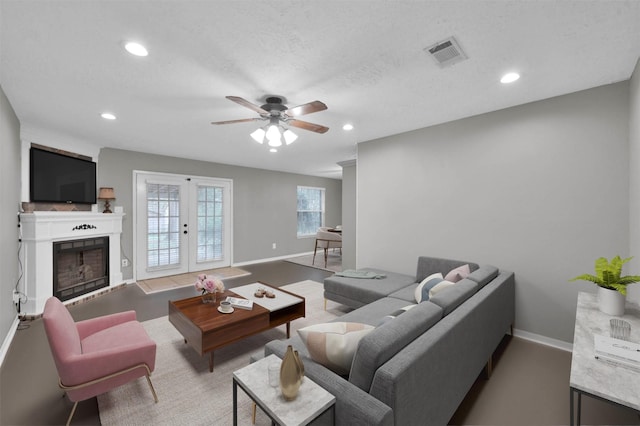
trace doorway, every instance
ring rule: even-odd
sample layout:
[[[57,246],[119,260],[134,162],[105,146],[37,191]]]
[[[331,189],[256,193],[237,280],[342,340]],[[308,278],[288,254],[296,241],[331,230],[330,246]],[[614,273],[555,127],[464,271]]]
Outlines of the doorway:
[[[135,202],[134,243],[136,259],[136,279],[146,279],[231,266],[232,218],[232,180],[135,171],[134,176],[136,201]]]

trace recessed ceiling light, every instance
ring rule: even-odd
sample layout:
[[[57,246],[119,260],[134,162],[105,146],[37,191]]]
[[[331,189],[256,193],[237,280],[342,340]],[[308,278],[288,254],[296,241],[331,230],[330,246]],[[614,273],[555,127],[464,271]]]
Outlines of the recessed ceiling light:
[[[511,72],[504,75],[503,76],[500,81],[502,82],[500,83],[506,84],[514,82],[520,78],[520,76],[519,74],[514,72]]]
[[[101,117],[108,120],[115,120],[116,118],[117,117],[113,114],[111,113],[103,113],[102,112]]]
[[[147,56],[148,52],[146,48],[142,45],[138,43],[134,42],[127,42],[125,45],[125,49],[130,53],[136,56]]]
[[[348,131],[353,130],[354,126],[352,124],[346,123],[348,124],[343,125],[343,130]]]
[[[275,148],[270,148],[270,152],[272,153],[276,153],[277,151],[277,149]]]

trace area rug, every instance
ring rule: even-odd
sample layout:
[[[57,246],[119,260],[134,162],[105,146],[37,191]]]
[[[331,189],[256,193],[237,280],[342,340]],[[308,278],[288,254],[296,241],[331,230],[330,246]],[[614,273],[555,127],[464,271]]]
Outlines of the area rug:
[[[251,273],[242,269],[233,267],[225,267],[204,271],[175,275],[164,277],[137,281],[136,284],[147,294],[161,292],[194,285],[198,275],[203,273],[209,276],[214,276],[222,280],[235,278],[243,276],[250,275]]]
[[[319,269],[335,272],[342,272],[342,258],[339,252],[334,253],[330,251],[328,255],[327,266],[324,266],[324,257],[322,252],[318,252],[313,263],[313,254],[293,257],[291,258],[285,259],[285,261]]]
[[[141,378],[97,397],[101,425],[233,425],[232,372],[248,365],[251,354],[262,351],[265,344],[273,339],[285,339],[286,333],[284,325],[240,341],[215,351],[214,373],[208,371],[208,356],[201,357],[189,346],[185,344],[183,338],[166,316],[141,323],[157,345],[156,367],[151,377],[159,399],[156,405],[145,378]],[[297,329],[310,325],[329,321],[346,312],[346,308],[329,300],[326,312],[324,311],[323,284],[308,280],[281,287],[305,298],[306,317],[291,322],[291,332],[294,336]],[[238,390],[238,424],[251,425],[251,401],[243,391]],[[257,409],[256,425],[271,425],[270,419]]]

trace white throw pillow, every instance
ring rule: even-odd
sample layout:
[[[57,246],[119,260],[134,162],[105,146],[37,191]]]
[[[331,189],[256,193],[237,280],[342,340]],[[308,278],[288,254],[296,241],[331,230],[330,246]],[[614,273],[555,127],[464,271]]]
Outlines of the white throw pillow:
[[[429,290],[435,285],[443,279],[442,273],[434,273],[422,280],[420,284],[416,288],[414,294],[415,299],[417,303],[428,300]]]
[[[373,326],[359,323],[341,322],[318,324],[299,329],[298,333],[305,344],[312,359],[316,362],[343,376],[349,374],[353,358],[360,339],[374,329]]]

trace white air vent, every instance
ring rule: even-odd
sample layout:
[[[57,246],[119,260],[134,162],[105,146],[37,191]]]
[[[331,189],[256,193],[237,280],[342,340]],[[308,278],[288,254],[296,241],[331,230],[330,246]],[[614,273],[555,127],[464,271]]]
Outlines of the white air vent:
[[[466,55],[459,46],[454,37],[452,37],[437,43],[424,49],[436,62],[440,67],[445,67],[467,59]]]

